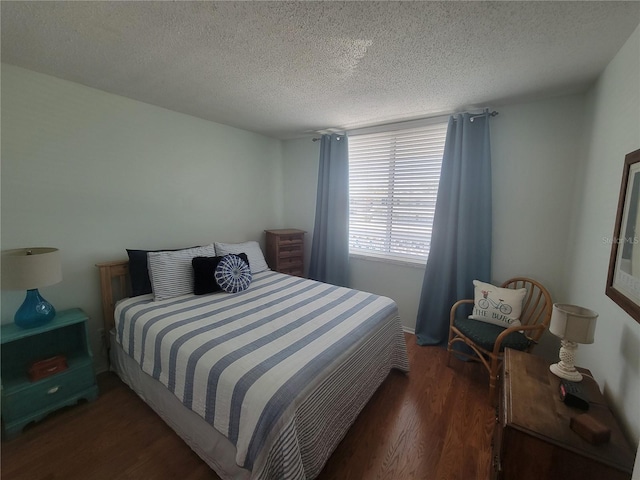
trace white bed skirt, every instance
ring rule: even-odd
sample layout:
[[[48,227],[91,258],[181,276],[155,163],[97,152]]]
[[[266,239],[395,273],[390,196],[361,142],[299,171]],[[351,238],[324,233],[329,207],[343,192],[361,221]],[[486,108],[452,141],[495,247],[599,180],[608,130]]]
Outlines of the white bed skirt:
[[[137,362],[124,352],[116,340],[113,331],[111,334],[110,343],[111,347],[111,369],[157,413],[223,480],[246,480],[250,478],[251,472],[238,466],[235,461],[236,450],[233,444],[197,414],[185,408],[178,398],[174,395],[161,384],[142,371]]]

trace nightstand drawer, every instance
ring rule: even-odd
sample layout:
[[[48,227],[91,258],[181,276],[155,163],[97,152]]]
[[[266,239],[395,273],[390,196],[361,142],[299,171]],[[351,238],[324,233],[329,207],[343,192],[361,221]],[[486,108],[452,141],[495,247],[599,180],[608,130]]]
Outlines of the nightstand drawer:
[[[62,401],[90,387],[95,384],[95,378],[91,362],[88,358],[86,362],[78,363],[72,368],[42,380],[31,383],[22,388],[3,392],[2,405],[2,415],[6,418],[18,418],[39,410],[48,408],[52,405]]]

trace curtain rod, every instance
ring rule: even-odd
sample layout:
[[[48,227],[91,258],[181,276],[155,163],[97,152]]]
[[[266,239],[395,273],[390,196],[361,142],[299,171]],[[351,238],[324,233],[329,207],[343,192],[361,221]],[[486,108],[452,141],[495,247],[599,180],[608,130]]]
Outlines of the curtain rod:
[[[487,108],[483,113],[478,114],[470,116],[470,120],[472,123],[474,119],[485,115],[485,114],[489,116],[490,117],[494,117],[498,115],[500,113],[499,112],[494,110],[494,111],[489,112]]]
[[[473,122],[474,119],[482,116],[487,115],[490,117],[494,117],[498,115],[499,113],[500,112],[494,110],[494,111],[489,112],[487,108],[483,113],[475,114],[470,117],[470,121]],[[315,137],[311,139],[314,143],[322,139],[319,137]]]
[[[321,137],[316,137],[312,138],[312,141],[315,142],[321,140]],[[338,140],[340,140],[340,137],[344,135],[340,135],[337,139]]]

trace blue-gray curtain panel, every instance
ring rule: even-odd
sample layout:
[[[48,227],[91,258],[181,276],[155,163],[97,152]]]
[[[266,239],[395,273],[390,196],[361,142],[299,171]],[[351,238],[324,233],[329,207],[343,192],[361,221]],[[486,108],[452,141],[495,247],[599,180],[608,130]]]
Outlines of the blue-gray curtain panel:
[[[451,307],[458,299],[473,298],[473,279],[490,282],[491,273],[492,213],[489,113],[482,115],[458,114],[449,118],[430,249],[424,277],[416,327],[417,342],[421,345],[444,345],[448,340],[449,316]]]
[[[310,278],[316,280],[341,286],[348,286],[348,271],[349,249],[348,245],[349,223],[349,176],[348,153],[348,139],[345,134],[322,135],[321,141],[316,209],[309,274]]]

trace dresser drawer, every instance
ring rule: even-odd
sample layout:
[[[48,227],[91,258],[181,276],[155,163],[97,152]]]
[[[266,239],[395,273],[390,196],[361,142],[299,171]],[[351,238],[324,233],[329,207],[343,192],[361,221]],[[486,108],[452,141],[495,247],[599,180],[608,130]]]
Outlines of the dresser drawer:
[[[49,408],[53,404],[62,401],[96,384],[92,364],[88,361],[76,365],[72,368],[60,373],[32,383],[14,391],[4,391],[2,397],[2,415],[6,418],[18,418],[36,411]]]
[[[303,243],[303,234],[282,234],[277,236],[277,240],[276,241],[278,246],[282,247],[298,245],[301,246]]]
[[[303,261],[301,256],[292,257],[294,256],[290,257],[280,258],[278,264],[280,269],[289,269],[295,267],[302,268],[303,264]]]
[[[285,259],[291,257],[302,257],[303,253],[303,243],[298,244],[278,245],[278,258]]]

